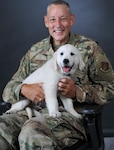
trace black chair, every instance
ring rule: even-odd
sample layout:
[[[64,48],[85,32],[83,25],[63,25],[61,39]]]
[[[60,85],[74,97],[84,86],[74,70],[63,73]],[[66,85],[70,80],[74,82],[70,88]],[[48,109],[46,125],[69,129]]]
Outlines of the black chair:
[[[7,103],[1,100],[0,103],[0,115],[1,115],[12,106],[11,105],[10,103]]]
[[[88,141],[80,141],[72,146],[73,147],[69,147],[62,149],[65,150],[104,150],[104,141],[102,129],[102,123],[101,119],[102,115],[102,110],[103,106],[95,104],[88,104],[84,103],[82,104],[77,104],[75,105],[74,103],[74,106],[78,112],[82,114],[84,117],[84,123],[87,134]],[[2,102],[0,104],[0,114],[1,114],[11,107],[12,106],[8,103]],[[79,107],[76,107],[77,106]]]

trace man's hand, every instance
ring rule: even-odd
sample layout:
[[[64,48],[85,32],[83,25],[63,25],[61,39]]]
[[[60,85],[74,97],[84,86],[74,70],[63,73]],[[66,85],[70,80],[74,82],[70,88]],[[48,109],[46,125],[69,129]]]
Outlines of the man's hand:
[[[76,94],[76,87],[74,81],[72,79],[64,78],[60,80],[58,84],[58,89],[62,95],[68,98],[75,98]]]
[[[27,98],[28,99],[35,102],[36,103],[37,103],[44,100],[45,99],[45,95],[42,87],[42,83],[38,84],[24,84],[21,89],[21,94]],[[70,98],[74,98],[76,95],[75,96],[76,92],[76,87],[73,80],[71,79],[64,78],[60,80],[58,84],[58,89],[63,96]]]
[[[28,99],[35,102],[36,103],[37,103],[44,100],[45,98],[44,92],[42,87],[42,83],[40,84],[23,84],[22,88],[21,89],[21,94],[27,98]]]

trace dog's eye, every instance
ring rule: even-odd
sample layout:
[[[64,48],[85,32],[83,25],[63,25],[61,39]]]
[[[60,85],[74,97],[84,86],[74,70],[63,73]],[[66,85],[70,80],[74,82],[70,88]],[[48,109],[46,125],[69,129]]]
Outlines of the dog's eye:
[[[60,54],[62,57],[63,53],[63,52],[61,52]]]
[[[73,56],[75,54],[71,52],[71,56]]]

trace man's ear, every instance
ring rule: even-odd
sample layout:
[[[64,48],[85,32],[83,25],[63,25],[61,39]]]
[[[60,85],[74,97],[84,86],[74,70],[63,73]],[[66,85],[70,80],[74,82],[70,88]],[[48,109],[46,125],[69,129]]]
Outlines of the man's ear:
[[[48,28],[48,21],[47,16],[44,16],[44,22],[46,27]]]
[[[70,17],[70,26],[73,26],[75,22],[75,15],[73,13]]]

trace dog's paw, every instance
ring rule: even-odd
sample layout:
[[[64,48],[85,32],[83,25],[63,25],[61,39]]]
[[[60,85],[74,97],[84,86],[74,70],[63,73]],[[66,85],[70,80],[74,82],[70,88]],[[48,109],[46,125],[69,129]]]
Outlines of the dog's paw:
[[[4,113],[7,114],[12,114],[17,112],[14,110],[8,110]]]
[[[83,116],[79,114],[75,114],[77,115],[74,117],[81,119],[83,119]]]
[[[58,110],[57,112],[53,112],[49,113],[49,116],[54,118],[59,117],[61,117],[61,114]]]

